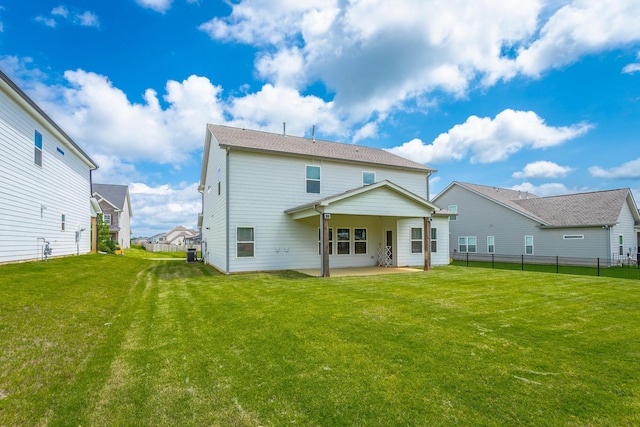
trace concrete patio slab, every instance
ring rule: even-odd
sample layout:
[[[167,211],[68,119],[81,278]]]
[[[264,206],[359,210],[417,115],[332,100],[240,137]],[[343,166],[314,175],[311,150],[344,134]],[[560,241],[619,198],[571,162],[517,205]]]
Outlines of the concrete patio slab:
[[[366,276],[375,275],[406,273],[417,273],[423,271],[422,269],[409,267],[355,267],[351,268],[330,268],[330,277]],[[320,277],[320,269],[299,269],[294,271],[307,275],[315,277]]]

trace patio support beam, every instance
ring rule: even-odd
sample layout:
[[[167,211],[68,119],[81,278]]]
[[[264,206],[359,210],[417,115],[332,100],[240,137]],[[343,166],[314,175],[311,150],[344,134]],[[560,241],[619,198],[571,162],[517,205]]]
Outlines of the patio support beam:
[[[329,221],[328,214],[321,213],[322,233],[322,260],[321,277],[330,277],[329,258]]]
[[[423,217],[424,227],[424,231],[425,235],[423,240],[424,242],[424,247],[423,251],[424,255],[424,265],[423,270],[426,271],[431,270],[431,250],[430,252],[431,246],[431,217]]]

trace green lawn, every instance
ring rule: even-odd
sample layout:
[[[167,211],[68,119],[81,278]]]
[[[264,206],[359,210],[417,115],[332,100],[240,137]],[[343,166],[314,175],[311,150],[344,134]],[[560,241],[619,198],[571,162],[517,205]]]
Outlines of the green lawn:
[[[501,425],[625,426],[640,425],[640,282],[630,280],[450,266],[412,274],[323,279],[288,273],[224,276],[201,264],[147,259],[134,251],[123,256],[90,255],[30,263],[0,266],[0,426],[22,425],[284,426]]]

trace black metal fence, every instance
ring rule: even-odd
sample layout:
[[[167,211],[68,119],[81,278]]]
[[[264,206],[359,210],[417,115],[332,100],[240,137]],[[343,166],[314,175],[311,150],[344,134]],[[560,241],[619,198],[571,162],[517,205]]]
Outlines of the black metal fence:
[[[551,256],[516,255],[466,253],[454,252],[451,254],[452,264],[460,266],[502,269],[545,272],[563,274],[575,274],[634,279],[640,279],[640,255],[635,257],[603,258],[582,258]]]

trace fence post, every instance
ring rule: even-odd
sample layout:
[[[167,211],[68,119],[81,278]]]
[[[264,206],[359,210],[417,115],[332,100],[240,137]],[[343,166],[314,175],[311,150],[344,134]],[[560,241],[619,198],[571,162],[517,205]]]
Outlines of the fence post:
[[[597,261],[597,274],[599,278],[600,275],[600,259],[598,256]]]
[[[556,273],[559,273],[559,258],[560,257],[556,256]]]
[[[494,263],[494,256],[495,256],[492,252],[492,269],[495,268]]]
[[[524,271],[524,255],[525,254],[521,255],[521,271]]]
[[[466,265],[468,268],[469,264],[469,254],[467,251],[466,256]]]

